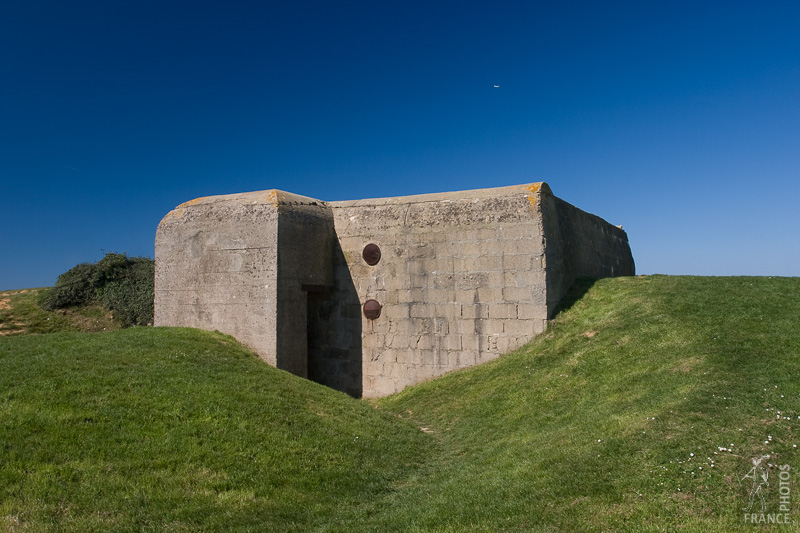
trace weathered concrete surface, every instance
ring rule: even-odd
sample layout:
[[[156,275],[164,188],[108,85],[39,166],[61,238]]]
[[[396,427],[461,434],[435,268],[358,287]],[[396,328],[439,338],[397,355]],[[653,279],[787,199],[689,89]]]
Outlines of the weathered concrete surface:
[[[269,363],[357,396],[382,396],[449,371],[478,364],[524,344],[546,328],[546,321],[577,276],[603,277],[634,274],[634,264],[625,232],[553,196],[545,183],[438,194],[330,203],[275,191],[200,199],[180,206],[161,221],[156,238],[156,324],[190,326],[225,331],[249,345]],[[364,317],[361,306],[371,298],[383,305],[381,316],[373,321]],[[373,242],[382,251],[380,262],[370,267],[362,257],[363,248]]]
[[[351,276],[361,302],[374,298],[384,306],[381,318],[371,321],[360,316],[362,336],[363,395],[382,396],[396,392],[408,385],[440,375],[451,370],[481,363],[522,345],[545,328],[547,313],[543,261],[544,243],[541,217],[537,215],[537,192],[524,187],[507,188],[349,202],[330,202],[347,269],[339,268],[338,273]],[[376,243],[382,250],[381,262],[370,267],[361,257],[362,248],[369,243]]]
[[[330,286],[332,279],[331,265],[334,237],[330,210],[322,203],[309,198],[273,190],[268,191],[201,198],[180,205],[161,221],[156,233],[155,325],[195,327],[230,334],[253,349],[270,364],[302,376],[307,375],[305,297],[303,286]]]

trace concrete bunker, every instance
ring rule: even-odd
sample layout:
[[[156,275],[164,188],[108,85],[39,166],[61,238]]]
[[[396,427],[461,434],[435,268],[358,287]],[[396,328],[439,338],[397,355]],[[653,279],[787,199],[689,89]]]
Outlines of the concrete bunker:
[[[223,331],[249,346],[269,364],[357,396],[383,396],[457,368],[475,365],[523,345],[546,328],[546,322],[575,279],[583,275],[597,278],[635,274],[626,232],[555,197],[545,182],[501,188],[342,202],[325,202],[276,190],[201,198],[178,206],[160,222],[156,236],[155,325],[182,326]]]

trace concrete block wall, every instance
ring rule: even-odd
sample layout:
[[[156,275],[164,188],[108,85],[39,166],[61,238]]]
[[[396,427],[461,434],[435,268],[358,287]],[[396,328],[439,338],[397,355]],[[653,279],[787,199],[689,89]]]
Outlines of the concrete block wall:
[[[553,196],[545,183],[428,195],[328,203],[279,191],[240,194],[200,199],[180,205],[161,222],[156,236],[156,325],[190,326],[227,332],[251,347],[270,364],[357,396],[383,396],[450,371],[482,363],[521,346],[543,330],[556,305],[577,276],[633,275],[635,267],[624,231]],[[368,243],[380,247],[381,260],[370,266],[362,255]],[[370,319],[361,311],[368,299],[381,304],[381,317]]]
[[[528,187],[507,188],[383,199],[331,203],[336,233],[346,266],[337,270],[340,283],[351,280],[361,303],[373,298],[382,305],[381,317],[370,321],[360,313],[363,396],[382,396],[396,392],[411,384],[493,359],[524,344],[545,328],[547,318],[543,228],[538,203],[539,192]],[[371,267],[361,255],[367,244],[375,244],[381,249],[381,260]]]

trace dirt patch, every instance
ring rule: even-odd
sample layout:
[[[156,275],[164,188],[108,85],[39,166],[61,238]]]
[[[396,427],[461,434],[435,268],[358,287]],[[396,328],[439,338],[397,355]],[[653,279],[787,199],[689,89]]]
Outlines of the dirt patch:
[[[685,501],[692,500],[696,499],[696,498],[693,494],[685,492],[678,492],[672,494],[672,498],[679,500]]]
[[[10,299],[7,297],[0,297],[0,310],[6,310],[11,308],[10,303]]]
[[[586,331],[581,335],[587,338],[591,338],[595,336],[597,332],[595,331]]]
[[[114,320],[112,312],[105,310],[101,311],[99,316],[85,316],[78,310],[66,309],[68,310],[60,310],[58,313],[67,318],[74,328],[80,331],[89,332],[95,332],[118,329],[120,325]]]
[[[701,362],[699,358],[694,357],[681,360],[677,366],[673,368],[673,372],[688,373],[692,372]]]
[[[0,324],[0,336],[6,336],[16,334],[20,334],[25,332],[25,325],[19,322],[12,322],[5,324]]]
[[[21,520],[19,516],[11,515],[7,515],[3,517],[3,525],[4,523],[8,531],[13,531],[17,530],[14,528],[24,526],[24,524]]]

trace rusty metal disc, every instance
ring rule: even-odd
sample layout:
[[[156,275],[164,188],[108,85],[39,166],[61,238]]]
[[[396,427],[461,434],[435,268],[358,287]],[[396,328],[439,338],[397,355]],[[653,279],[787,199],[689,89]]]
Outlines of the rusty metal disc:
[[[370,243],[364,247],[362,254],[363,258],[368,265],[373,266],[379,262],[381,257],[381,253],[380,249],[376,244]]]
[[[380,303],[373,299],[370,299],[365,302],[363,306],[363,313],[366,318],[371,320],[375,320],[380,316],[382,307]]]

